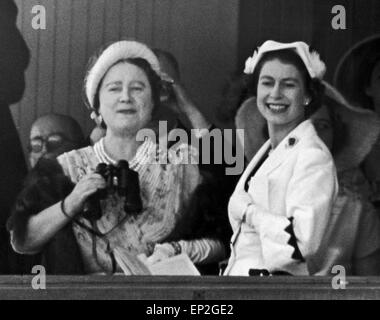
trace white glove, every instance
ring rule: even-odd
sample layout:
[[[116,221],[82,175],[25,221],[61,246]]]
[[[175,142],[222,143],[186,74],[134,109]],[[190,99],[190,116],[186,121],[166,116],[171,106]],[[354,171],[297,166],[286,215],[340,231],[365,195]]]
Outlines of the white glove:
[[[153,252],[144,262],[149,265],[151,265],[158,262],[166,259],[171,257],[175,255],[175,250],[173,246],[169,243],[164,243],[162,244],[156,244]]]

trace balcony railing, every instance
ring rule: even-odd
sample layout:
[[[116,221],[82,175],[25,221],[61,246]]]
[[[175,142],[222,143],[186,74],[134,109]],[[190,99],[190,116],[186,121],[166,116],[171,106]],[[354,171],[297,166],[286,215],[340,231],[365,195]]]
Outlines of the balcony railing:
[[[380,299],[380,278],[374,277],[348,277],[345,283],[346,289],[334,289],[332,277],[223,277],[213,277],[209,276],[197,277],[182,276],[178,277],[144,276],[46,276],[46,289],[32,289],[33,276],[0,276],[0,300],[9,299],[118,299],[139,300],[146,299],[179,300],[183,299],[190,300],[219,300],[274,299]]]

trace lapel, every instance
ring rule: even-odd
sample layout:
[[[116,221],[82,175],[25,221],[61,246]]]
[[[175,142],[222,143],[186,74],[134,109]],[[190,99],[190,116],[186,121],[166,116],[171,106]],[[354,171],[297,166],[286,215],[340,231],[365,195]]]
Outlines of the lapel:
[[[244,186],[247,179],[250,174],[260,160],[268,150],[270,147],[270,140],[267,140],[264,144],[259,150],[250,162],[247,167],[239,181],[237,187],[237,189],[243,189],[244,191]]]
[[[276,148],[270,155],[267,160],[263,164],[259,170],[260,173],[268,174],[275,169],[280,165],[293,153],[298,149],[302,140],[314,134],[314,128],[310,120],[305,120],[300,124],[285,137]]]
[[[258,170],[255,176],[259,175],[258,174],[266,176],[284,162],[291,154],[297,150],[300,144],[301,140],[312,135],[315,133],[314,128],[310,120],[306,120],[300,124],[285,137],[271,154],[261,166]],[[270,147],[270,140],[267,140],[264,144],[259,150],[254,157],[247,167],[241,178],[239,182],[239,189],[244,189],[244,185],[249,175],[255,167],[259,161],[265,153]]]

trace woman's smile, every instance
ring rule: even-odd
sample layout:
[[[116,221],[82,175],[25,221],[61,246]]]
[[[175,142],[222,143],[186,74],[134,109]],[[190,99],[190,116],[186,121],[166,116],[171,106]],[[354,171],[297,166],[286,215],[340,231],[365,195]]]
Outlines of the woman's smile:
[[[305,86],[300,72],[296,67],[287,63],[284,63],[277,59],[266,61],[261,70],[259,77],[257,91],[257,103],[259,110],[268,123],[272,125],[279,125],[284,127],[288,127],[289,131],[296,127],[299,123],[303,121],[304,115],[304,102],[308,97],[305,91]]]
[[[138,112],[136,111],[138,110],[134,109],[130,108],[132,109],[120,109],[115,112],[117,113],[127,115],[134,115]]]
[[[282,113],[286,112],[289,106],[289,104],[283,104],[267,103],[266,105],[269,110],[274,113],[279,114],[277,113]]]

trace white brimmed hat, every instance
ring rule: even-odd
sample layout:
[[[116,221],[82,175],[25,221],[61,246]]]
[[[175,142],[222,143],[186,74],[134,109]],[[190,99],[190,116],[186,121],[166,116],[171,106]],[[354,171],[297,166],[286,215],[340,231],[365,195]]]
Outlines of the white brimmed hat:
[[[135,41],[122,40],[114,43],[110,45],[102,52],[88,72],[85,78],[84,86],[87,105],[90,109],[94,109],[94,99],[100,82],[110,67],[120,60],[131,58],[141,58],[146,60],[151,66],[154,71],[160,76],[161,73],[158,59],[149,47],[142,43]]]
[[[321,80],[326,72],[326,68],[325,64],[321,60],[319,54],[315,51],[310,52],[309,46],[305,43],[300,41],[291,43],[282,43],[271,40],[268,40],[261,45],[253,54],[253,55],[246,60],[244,72],[246,74],[253,74],[258,63],[262,57],[264,53],[281,50],[288,49],[294,50],[300,57],[304,63],[307,70],[311,78],[316,78]]]

